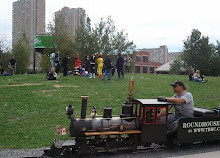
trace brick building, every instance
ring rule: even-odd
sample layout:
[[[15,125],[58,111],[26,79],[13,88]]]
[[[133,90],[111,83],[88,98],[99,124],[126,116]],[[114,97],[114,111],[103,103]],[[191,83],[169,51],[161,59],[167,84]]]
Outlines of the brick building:
[[[169,52],[168,55],[168,62],[169,62],[175,59],[183,53],[181,52]]]
[[[167,46],[163,45],[158,48],[153,48],[149,49],[143,48],[145,49],[141,49],[136,53],[135,66],[135,72],[138,73],[156,73],[155,70],[157,68],[164,64],[165,64],[172,60],[176,58],[180,53],[168,53],[168,49]]]
[[[160,46],[159,48],[145,49],[147,48],[141,49],[136,53],[136,57],[135,62],[136,60],[135,67],[135,72],[138,73],[155,73],[155,69],[160,66],[166,63],[167,63],[168,55],[168,51],[167,46],[163,45],[165,46]]]
[[[150,59],[151,53],[149,52],[144,51],[140,51],[136,53],[135,66],[135,73],[152,73],[156,72],[154,70],[158,67],[162,65],[161,63],[153,62],[152,63]]]

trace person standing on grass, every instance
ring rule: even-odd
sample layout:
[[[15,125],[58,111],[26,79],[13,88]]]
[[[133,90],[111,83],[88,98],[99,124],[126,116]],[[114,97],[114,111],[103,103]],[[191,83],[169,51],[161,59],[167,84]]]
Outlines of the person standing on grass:
[[[167,120],[167,134],[171,134],[176,131],[178,127],[178,123],[181,118],[189,117],[193,117],[194,113],[194,104],[193,97],[191,93],[186,91],[186,89],[187,89],[182,81],[177,81],[174,83],[169,84],[173,87],[173,90],[176,94],[172,97],[166,97],[162,96],[158,97],[158,101],[162,101],[173,102],[177,104],[171,105],[168,108],[169,111],[173,106],[175,110],[174,114],[172,114],[168,115]],[[164,122],[166,110],[164,109],[158,114],[157,115],[158,122]]]
[[[63,76],[67,76],[68,64],[69,59],[68,54],[65,54],[63,60],[62,59],[63,72]]]
[[[90,61],[89,56],[86,56],[85,61],[85,71],[89,72],[90,65]]]
[[[130,67],[131,59],[127,53],[124,60],[125,64],[125,73],[128,72],[126,73],[130,73]]]
[[[112,62],[110,58],[109,59],[109,54],[107,54],[107,57],[104,61],[104,67],[105,71],[103,77],[103,79],[104,81],[107,74],[108,72],[108,80],[112,79],[111,78],[111,76]]]
[[[100,53],[98,56],[98,61],[97,59],[98,65],[98,78],[102,78],[102,74],[103,64],[103,59]]]
[[[55,56],[54,63],[55,61],[55,72],[58,73],[59,73],[61,67],[60,62],[59,55],[60,57],[60,53],[58,50]]]
[[[121,53],[118,53],[118,57],[116,63],[116,64],[118,75],[119,80],[120,79],[121,74],[123,79],[124,78],[124,74],[123,69],[124,61],[121,55]]]
[[[16,65],[17,63],[15,59],[14,58],[14,54],[9,61],[9,64],[13,71],[12,75],[13,73],[13,76],[16,72]]]
[[[88,78],[93,78],[91,77],[95,78],[95,54],[93,53],[90,59],[90,77]]]

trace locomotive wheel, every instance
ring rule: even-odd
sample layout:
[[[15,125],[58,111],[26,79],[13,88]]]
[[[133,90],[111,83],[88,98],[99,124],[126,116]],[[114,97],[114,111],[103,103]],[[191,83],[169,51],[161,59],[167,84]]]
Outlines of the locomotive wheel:
[[[173,149],[175,146],[176,145],[172,142],[167,142],[165,145],[168,147],[166,148]]]
[[[177,144],[176,139],[172,133],[171,135],[167,135],[167,142],[164,144],[168,147],[166,148],[173,149]]]
[[[63,153],[63,157],[67,158],[71,158],[75,157],[75,154],[72,150],[68,149],[64,149]]]
[[[82,144],[81,146],[80,144],[80,148],[77,154],[77,157],[82,158],[86,158],[90,157],[90,149],[88,145],[84,144]]]

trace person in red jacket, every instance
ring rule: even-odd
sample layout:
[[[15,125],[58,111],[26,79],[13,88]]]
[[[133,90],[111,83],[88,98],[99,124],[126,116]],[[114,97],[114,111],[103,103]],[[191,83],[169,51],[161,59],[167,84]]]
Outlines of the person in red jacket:
[[[81,59],[80,61],[78,55],[76,55],[75,60],[75,68],[79,69],[77,68],[79,68],[79,63],[82,63]]]
[[[78,53],[75,58],[75,72],[78,72],[79,74],[79,63],[83,63],[81,62],[83,61],[79,60]]]

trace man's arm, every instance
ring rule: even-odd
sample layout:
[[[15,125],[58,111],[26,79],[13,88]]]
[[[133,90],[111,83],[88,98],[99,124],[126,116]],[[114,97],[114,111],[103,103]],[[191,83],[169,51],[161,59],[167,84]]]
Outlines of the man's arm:
[[[179,98],[169,97],[171,98],[166,98],[168,102],[181,103],[185,103],[186,102],[184,98]]]
[[[162,101],[161,99],[165,99],[163,101],[174,102],[175,103],[182,103],[186,102],[184,98],[180,98],[168,97],[159,97],[158,100]],[[159,118],[165,115],[166,111],[164,108],[158,115],[157,113],[157,118]],[[169,112],[170,108],[170,106],[168,109]]]
[[[166,114],[166,109],[165,108],[161,110],[160,113],[157,114],[157,119],[158,119]],[[173,106],[168,106],[168,112],[172,107]]]
[[[166,111],[166,109],[164,109],[158,114],[157,115],[157,119],[165,115]]]
[[[185,98],[179,98],[171,97],[159,96],[158,99],[158,101],[163,101],[167,102],[168,100],[168,102],[181,103],[185,103],[186,102]]]

